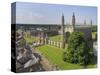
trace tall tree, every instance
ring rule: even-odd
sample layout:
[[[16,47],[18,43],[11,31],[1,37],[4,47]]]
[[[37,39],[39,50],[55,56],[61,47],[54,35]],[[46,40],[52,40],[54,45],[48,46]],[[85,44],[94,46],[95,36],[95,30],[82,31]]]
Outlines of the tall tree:
[[[74,63],[82,65],[85,65],[89,63],[89,60],[90,56],[89,58],[90,54],[89,56],[90,50],[84,39],[84,34],[81,32],[73,32],[70,36],[68,41],[68,45],[67,49],[64,53],[64,61],[71,62],[69,63]]]

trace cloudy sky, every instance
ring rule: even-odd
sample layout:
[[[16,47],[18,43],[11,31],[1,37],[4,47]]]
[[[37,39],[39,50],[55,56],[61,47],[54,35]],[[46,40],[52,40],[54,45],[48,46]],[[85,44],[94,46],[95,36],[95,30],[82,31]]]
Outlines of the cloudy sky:
[[[76,21],[77,24],[83,24],[84,22],[85,19],[86,21],[87,22],[85,23],[90,24],[90,20],[92,19],[93,20],[93,24],[97,24],[97,9],[96,7],[84,6],[79,6],[65,5],[61,5],[55,4],[57,5],[51,4],[45,4],[33,3],[17,2],[16,5],[16,23],[27,24],[61,24],[61,17],[63,12],[65,19],[65,23],[71,24],[73,11],[75,13]]]

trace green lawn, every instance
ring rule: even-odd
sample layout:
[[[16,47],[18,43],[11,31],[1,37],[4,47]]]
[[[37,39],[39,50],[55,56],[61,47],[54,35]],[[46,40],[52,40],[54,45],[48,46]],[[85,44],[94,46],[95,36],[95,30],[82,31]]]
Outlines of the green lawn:
[[[46,45],[42,45],[44,46],[39,46],[35,48],[38,50],[42,55],[43,53],[43,57],[44,55],[52,64],[57,65],[58,65],[58,67],[62,70],[75,69],[80,69],[84,67],[77,64],[73,64],[64,62],[62,59],[62,55],[64,50],[63,49],[52,46]],[[38,41],[39,39],[40,38],[33,37],[29,35],[26,33],[25,33],[24,37],[28,44],[29,43],[33,43],[34,41]],[[56,41],[60,41],[61,39],[61,35],[57,35],[57,36],[50,37],[51,40]],[[91,68],[95,65],[90,65],[87,67]],[[66,43],[66,45],[67,45],[67,44]]]
[[[62,57],[63,49],[62,49],[55,47],[47,45],[43,45],[45,46],[40,46],[36,48],[42,55],[43,53],[43,57],[44,55],[52,64],[57,65],[58,65],[61,70],[75,69],[81,69],[84,67],[77,64],[73,64],[64,62],[62,59]],[[93,68],[94,65],[89,65],[88,68]]]
[[[95,39],[96,37],[97,32],[92,32],[92,38]]]
[[[61,70],[72,69],[81,69],[82,67],[82,66],[75,64],[73,64],[67,63],[62,60],[62,56],[63,50],[59,48],[54,47],[47,45],[43,46],[41,46],[37,47],[37,50],[43,54],[52,64],[58,65]]]
[[[61,41],[61,35],[58,35],[50,37],[50,40],[58,42]]]

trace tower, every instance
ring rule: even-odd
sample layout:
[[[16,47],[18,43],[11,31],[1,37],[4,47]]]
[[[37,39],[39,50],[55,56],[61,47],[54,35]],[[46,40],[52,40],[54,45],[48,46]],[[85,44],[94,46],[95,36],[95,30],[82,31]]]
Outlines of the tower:
[[[86,25],[86,20],[84,20],[84,25]]]
[[[90,25],[91,33],[90,44],[91,49],[93,49],[93,44],[92,33],[92,23],[93,25],[92,20],[91,18]]]
[[[75,31],[75,15],[73,11],[72,20],[73,32]]]
[[[90,22],[91,34],[92,32],[92,19]]]
[[[61,28],[62,34],[62,47],[64,50],[65,46],[65,30],[64,19],[64,15],[62,13],[62,24]]]
[[[48,36],[46,32],[45,37],[45,44],[48,44]]]
[[[91,25],[92,28],[92,19],[90,23]]]

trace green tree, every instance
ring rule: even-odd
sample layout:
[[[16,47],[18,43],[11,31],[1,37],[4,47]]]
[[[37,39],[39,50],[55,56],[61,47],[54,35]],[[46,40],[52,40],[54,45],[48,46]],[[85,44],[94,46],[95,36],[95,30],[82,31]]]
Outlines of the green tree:
[[[81,32],[73,32],[70,36],[68,40],[68,45],[67,49],[63,54],[63,60],[67,62],[72,63],[83,65],[87,65],[89,62],[89,57],[90,55],[89,54],[90,50],[86,43],[84,38],[84,34]]]

